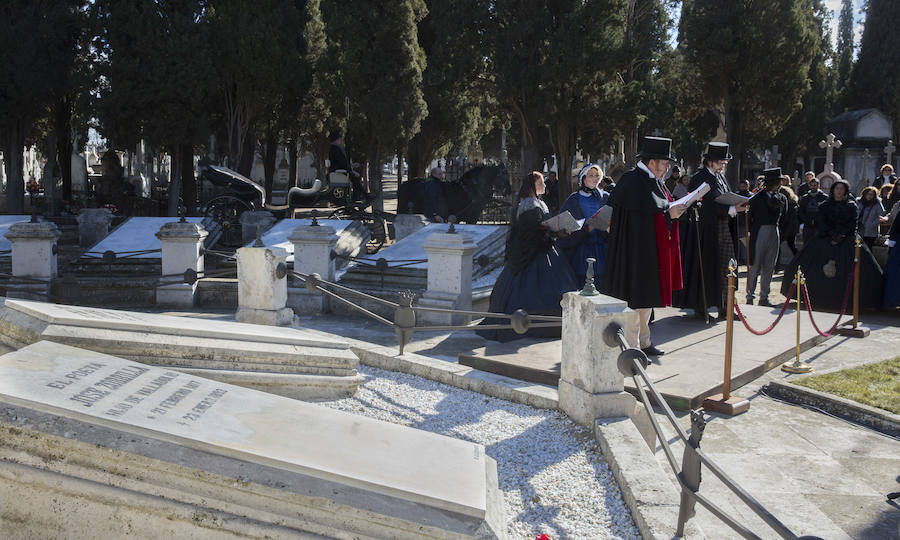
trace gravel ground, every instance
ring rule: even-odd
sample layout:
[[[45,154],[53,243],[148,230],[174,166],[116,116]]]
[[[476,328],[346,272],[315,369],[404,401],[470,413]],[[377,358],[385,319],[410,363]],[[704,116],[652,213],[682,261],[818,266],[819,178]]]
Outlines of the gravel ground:
[[[511,539],[530,539],[545,533],[552,539],[640,538],[614,478],[590,433],[572,422],[560,412],[536,409],[463,390],[418,377],[360,365],[358,369],[366,380],[354,397],[320,404],[332,408],[482,444],[498,466],[499,485],[506,503],[507,531]]]

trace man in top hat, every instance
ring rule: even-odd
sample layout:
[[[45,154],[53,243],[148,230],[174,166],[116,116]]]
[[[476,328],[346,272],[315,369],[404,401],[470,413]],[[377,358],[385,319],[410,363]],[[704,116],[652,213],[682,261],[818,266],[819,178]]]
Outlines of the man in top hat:
[[[328,136],[330,144],[329,155],[329,174],[338,170],[343,171],[347,174],[353,186],[354,194],[354,200],[359,200],[361,195],[367,204],[373,199],[363,186],[359,173],[352,169],[349,157],[343,145],[342,133],[338,130],[334,130]]]
[[[679,242],[678,218],[684,211],[684,205],[673,205],[673,199],[662,182],[673,160],[671,153],[671,138],[644,137],[638,164],[621,177],[607,202],[613,208],[608,241],[608,247],[602,287],[604,293],[626,301],[638,314],[639,323],[636,328],[629,328],[627,339],[632,346],[637,345],[648,355],[663,355],[662,351],[651,343],[649,324],[652,308],[672,305],[672,292],[681,288],[682,278]]]
[[[747,209],[747,203],[736,206],[718,200],[723,194],[731,192],[723,173],[728,162],[732,157],[727,143],[710,142],[703,156],[702,165],[692,177],[689,189],[693,191],[706,182],[711,189],[702,197],[695,219],[687,221],[682,254],[685,280],[684,288],[676,300],[676,306],[695,309],[695,316],[702,319],[707,318],[707,309],[712,306],[717,307],[719,320],[724,320],[727,288],[727,272],[729,260],[736,256],[736,216]]]
[[[779,227],[785,221],[788,201],[781,191],[781,168],[772,168],[764,170],[764,190],[757,192],[751,199],[749,204],[750,240],[749,252],[752,263],[749,272],[749,283],[747,293],[747,303],[752,305],[758,277],[762,276],[759,306],[772,306],[768,298],[772,278],[778,258],[780,239]]]

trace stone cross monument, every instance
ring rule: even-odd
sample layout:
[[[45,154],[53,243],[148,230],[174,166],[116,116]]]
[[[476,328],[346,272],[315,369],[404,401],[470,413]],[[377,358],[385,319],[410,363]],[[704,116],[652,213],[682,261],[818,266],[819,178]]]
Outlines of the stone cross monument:
[[[771,168],[778,167],[782,156],[778,150],[778,145],[773,145],[768,154],[768,167]]]
[[[826,173],[834,173],[833,160],[833,149],[838,149],[842,146],[842,142],[836,139],[834,133],[829,133],[826,138],[818,143],[820,147],[826,150],[826,161],[824,169]]]
[[[887,145],[883,149],[885,153],[886,157],[886,163],[893,165],[892,160],[893,154],[898,148],[893,144],[893,140],[888,140]]]
[[[861,157],[863,165],[862,168],[862,174],[864,177],[867,188],[870,184],[870,177],[868,169],[869,162],[871,161],[872,156],[870,150],[866,147],[863,152]]]

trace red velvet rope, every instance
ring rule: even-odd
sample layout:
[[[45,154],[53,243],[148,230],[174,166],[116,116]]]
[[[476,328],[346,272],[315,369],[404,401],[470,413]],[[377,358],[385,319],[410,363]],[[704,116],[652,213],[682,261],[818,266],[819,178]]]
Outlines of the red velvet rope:
[[[829,337],[837,327],[845,314],[856,269],[858,262],[855,262],[853,267],[852,267],[849,279],[845,292],[841,309],[837,319],[830,329],[823,333],[816,324],[813,315],[813,310],[811,305],[807,288],[804,283],[802,287],[809,317],[813,327],[820,336],[825,337]]]
[[[764,330],[758,331],[752,328],[747,321],[744,315],[741,311],[739,305],[735,302],[734,307],[739,318],[747,330],[756,335],[765,335],[774,329],[783,316],[796,288],[796,283],[792,283],[790,289],[778,315],[772,324]]]

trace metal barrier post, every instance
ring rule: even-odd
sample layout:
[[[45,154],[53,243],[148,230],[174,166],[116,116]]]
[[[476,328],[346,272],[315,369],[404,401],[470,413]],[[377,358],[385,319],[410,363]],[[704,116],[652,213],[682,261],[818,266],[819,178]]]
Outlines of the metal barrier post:
[[[805,283],[805,278],[798,264],[796,275],[797,304],[796,341],[796,356],[793,362],[786,362],[781,365],[781,370],[790,373],[808,373],[814,370],[809,364],[800,361],[800,318],[802,310],[801,299],[801,292]]]
[[[838,330],[839,335],[850,337],[857,337],[861,338],[866,337],[870,334],[870,328],[859,325],[859,293],[861,269],[861,258],[862,240],[857,233],[855,241],[854,264],[853,301],[853,316],[852,320],[849,324],[849,328],[842,328]]]
[[[748,411],[751,402],[743,398],[734,397],[730,395],[732,354],[733,349],[734,301],[737,279],[736,273],[737,265],[736,260],[730,259],[727,277],[728,281],[726,331],[726,337],[724,363],[723,392],[708,398],[703,402],[703,409],[728,415],[736,415]]]

